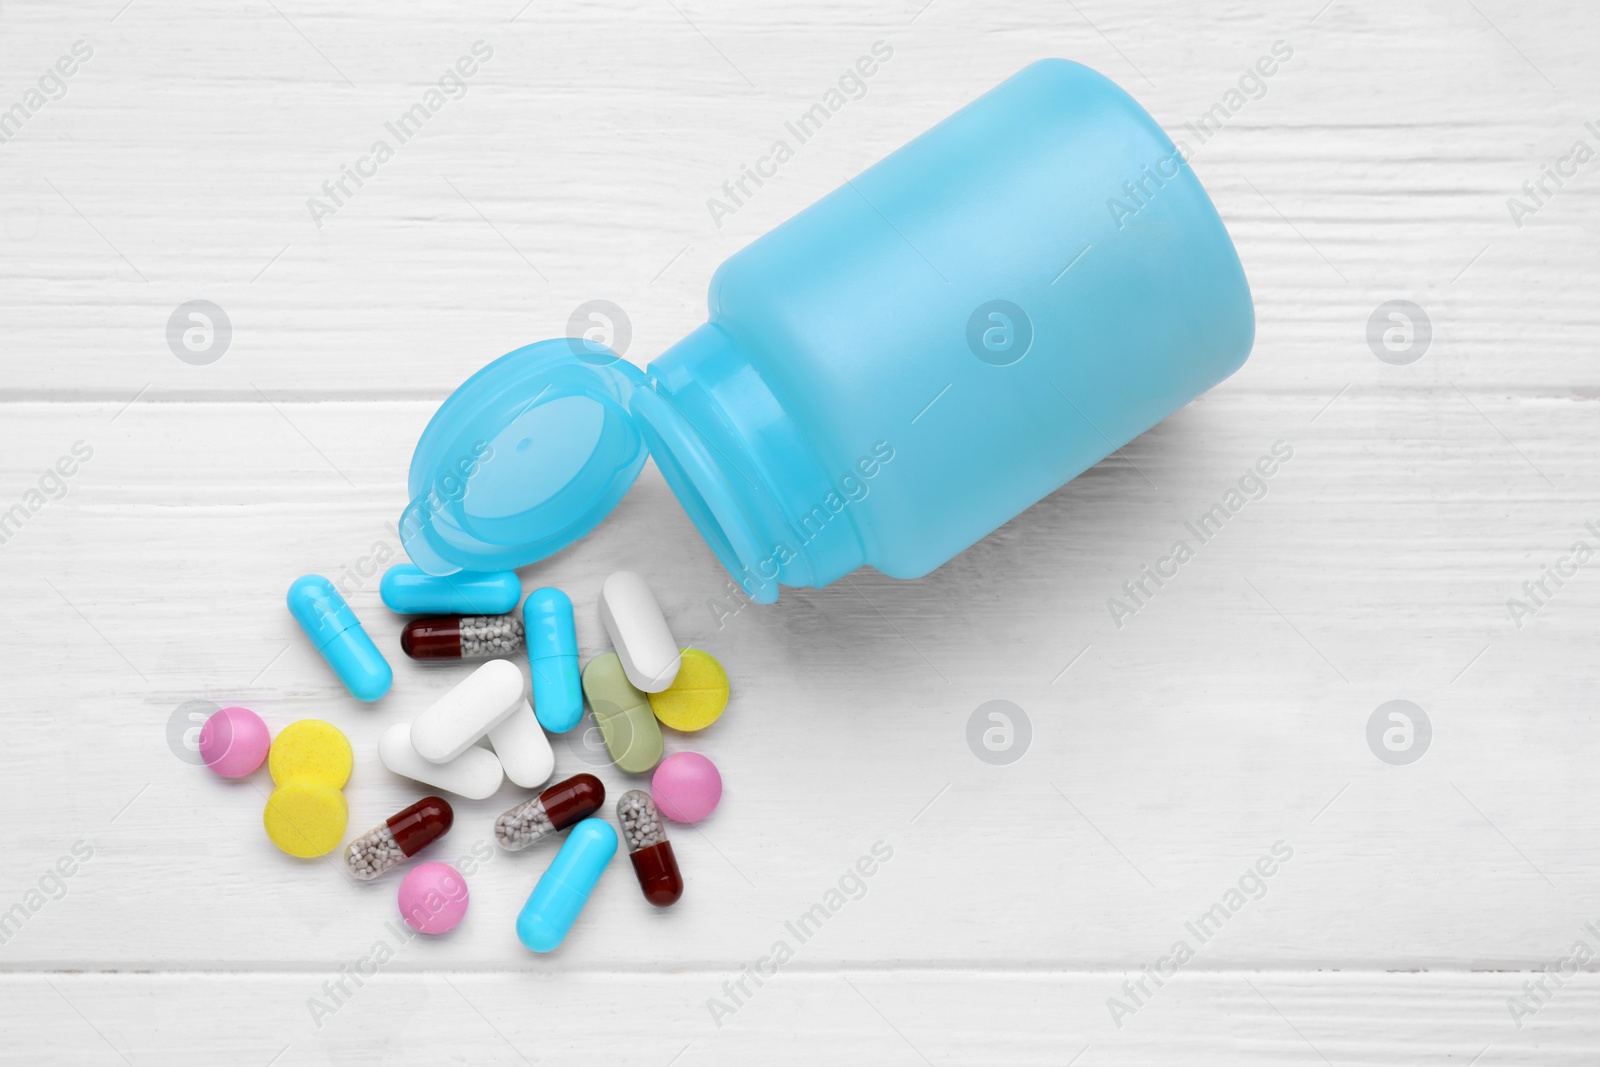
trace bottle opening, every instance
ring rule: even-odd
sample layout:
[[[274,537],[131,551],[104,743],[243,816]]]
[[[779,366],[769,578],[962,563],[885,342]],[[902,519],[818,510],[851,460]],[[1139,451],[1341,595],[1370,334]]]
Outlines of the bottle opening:
[[[669,403],[651,390],[636,391],[632,404],[653,460],[692,521],[727,572],[754,603],[773,603],[779,597],[775,563],[764,559],[757,530],[739,503],[740,491],[734,481],[745,477],[714,455],[715,451]]]

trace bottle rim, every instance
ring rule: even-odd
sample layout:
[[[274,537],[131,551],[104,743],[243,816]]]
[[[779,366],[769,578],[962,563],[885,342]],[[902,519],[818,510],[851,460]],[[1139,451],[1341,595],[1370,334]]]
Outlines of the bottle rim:
[[[744,494],[734,479],[749,480],[726,457],[718,458],[715,447],[665,398],[651,388],[635,391],[630,404],[650,453],[667,484],[726,571],[754,603],[775,603],[779,590],[776,561],[764,557],[755,521],[740,502]]]

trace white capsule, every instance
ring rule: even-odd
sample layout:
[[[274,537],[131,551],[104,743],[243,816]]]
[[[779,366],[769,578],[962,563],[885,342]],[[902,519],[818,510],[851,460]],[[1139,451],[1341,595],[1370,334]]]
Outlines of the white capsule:
[[[680,668],[681,658],[679,649],[655,597],[643,578],[632,572],[622,571],[612,574],[603,584],[600,601],[600,615],[629,681],[638,689],[647,693],[662,692],[671,686]]]
[[[554,769],[554,756],[550,744],[529,703],[522,699],[509,716],[489,731],[489,739],[503,767],[505,773],[516,785],[526,788],[535,788],[548,780]]]
[[[511,714],[524,700],[525,685],[520,668],[510,660],[500,659],[486,662],[417,717],[412,724],[411,743],[419,755],[432,762],[444,763],[455,759]]]
[[[504,776],[500,761],[492,751],[479,747],[471,747],[451,762],[442,764],[426,760],[415,751],[411,738],[412,724],[396,723],[381,735],[378,747],[380,760],[391,772],[473,800],[485,799],[498,791]]]

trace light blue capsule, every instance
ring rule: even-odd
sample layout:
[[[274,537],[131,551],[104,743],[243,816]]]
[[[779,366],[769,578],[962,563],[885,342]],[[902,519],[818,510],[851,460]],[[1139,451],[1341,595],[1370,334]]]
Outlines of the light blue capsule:
[[[325,577],[313,574],[300,577],[291,584],[287,594],[287,606],[306,634],[352,695],[363,701],[376,701],[387,693],[392,683],[392,669],[362,627],[357,617],[332,584]]]
[[[577,824],[534,889],[517,918],[517,936],[525,946],[535,952],[551,952],[560,945],[583,909],[591,893],[616,851],[618,843],[617,835],[610,823],[591,817]]]
[[[531,671],[534,709],[540,724],[550,733],[564,733],[574,728],[582,717],[583,697],[573,607],[569,597],[559,589],[547,587],[531,591],[523,605],[525,644]]]
[[[413,564],[397,564],[386,570],[380,583],[380,598],[389,609],[400,614],[501,615],[513,611],[521,597],[520,579],[514,571],[480,572],[461,572],[440,576],[429,575]]]

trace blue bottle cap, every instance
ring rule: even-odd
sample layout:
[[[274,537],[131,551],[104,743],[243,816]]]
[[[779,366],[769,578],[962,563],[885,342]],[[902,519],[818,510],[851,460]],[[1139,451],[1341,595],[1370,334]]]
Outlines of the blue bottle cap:
[[[408,489],[411,499],[400,521],[401,542],[412,562],[430,574],[513,569],[550,555],[585,535],[615,507],[639,474],[649,452],[629,406],[636,392],[645,388],[644,373],[605,349],[574,338],[541,341],[516,350],[480,369],[443,403],[421,436],[410,467]]]

